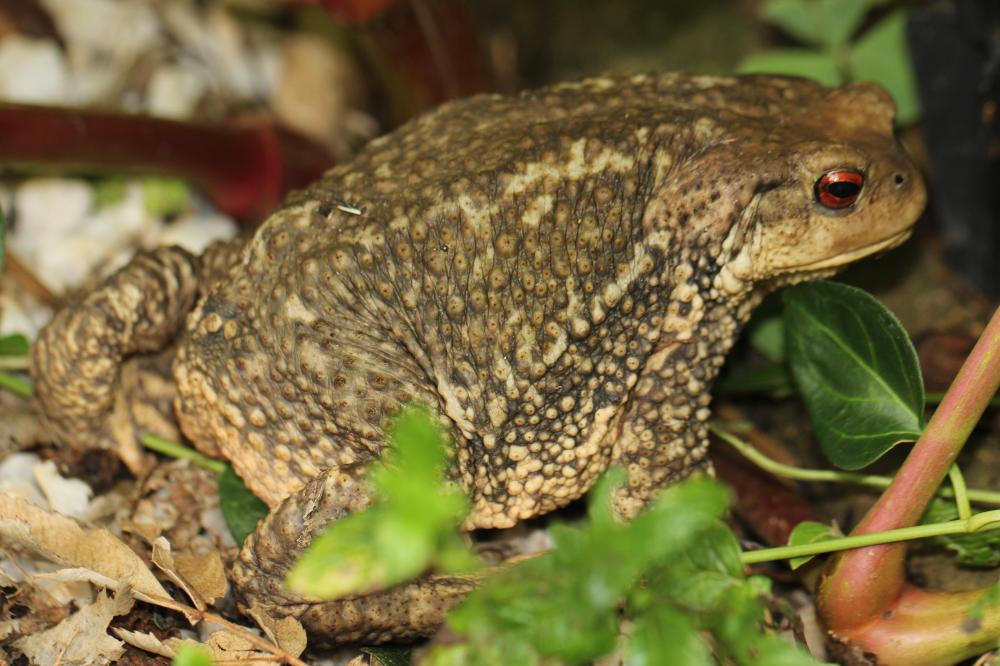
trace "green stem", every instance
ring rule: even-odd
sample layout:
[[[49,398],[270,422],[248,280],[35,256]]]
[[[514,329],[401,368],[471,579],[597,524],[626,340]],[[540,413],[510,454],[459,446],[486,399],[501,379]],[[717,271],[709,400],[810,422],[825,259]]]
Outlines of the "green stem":
[[[960,520],[967,520],[971,517],[972,513],[966,485],[963,474],[957,464],[953,464],[949,470],[949,478],[955,497],[956,506]]]
[[[930,537],[970,533],[984,530],[1000,528],[1000,509],[977,514],[964,519],[926,525],[920,525],[875,533],[834,538],[820,542],[742,552],[741,559],[744,564],[751,564],[775,560],[805,557],[851,549]]]
[[[0,371],[0,387],[5,388],[22,397],[29,398],[34,395],[33,387],[30,382],[7,372]]]
[[[149,433],[143,433],[139,439],[143,446],[149,449],[174,458],[188,459],[200,467],[217,474],[222,474],[226,467],[224,462],[207,457],[193,449]]]
[[[31,361],[28,356],[14,355],[0,355],[0,369],[23,371],[27,370]]]
[[[725,429],[717,422],[710,422],[709,429],[722,440],[731,445],[745,457],[760,468],[776,475],[802,481],[847,483],[883,489],[889,486],[893,480],[889,477],[830,470],[804,469],[781,463],[766,456],[750,444],[740,439]],[[973,502],[989,505],[1000,506],[1000,492],[973,489],[966,491],[967,498]],[[937,490],[937,497],[952,499],[956,497],[955,491],[947,486]]]

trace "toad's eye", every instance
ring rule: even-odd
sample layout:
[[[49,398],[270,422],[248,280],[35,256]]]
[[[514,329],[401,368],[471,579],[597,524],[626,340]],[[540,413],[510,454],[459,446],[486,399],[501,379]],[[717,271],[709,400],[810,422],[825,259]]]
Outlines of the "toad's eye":
[[[857,199],[861,192],[865,177],[858,171],[846,169],[836,169],[823,174],[816,182],[814,188],[814,196],[819,203],[829,209],[841,209],[851,206]]]

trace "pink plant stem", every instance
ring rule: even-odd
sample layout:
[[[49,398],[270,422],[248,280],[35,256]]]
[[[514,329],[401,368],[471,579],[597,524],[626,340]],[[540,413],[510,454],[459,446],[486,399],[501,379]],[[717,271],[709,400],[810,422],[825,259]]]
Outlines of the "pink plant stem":
[[[851,534],[864,534],[912,526],[918,522],[935,491],[946,475],[979,418],[1000,385],[1000,309],[998,309],[959,372],[935,413],[891,484]],[[862,548],[845,552],[832,559],[821,588],[819,600],[821,613],[828,627],[835,631],[864,624],[880,615],[897,601],[904,588],[906,544],[899,543]]]

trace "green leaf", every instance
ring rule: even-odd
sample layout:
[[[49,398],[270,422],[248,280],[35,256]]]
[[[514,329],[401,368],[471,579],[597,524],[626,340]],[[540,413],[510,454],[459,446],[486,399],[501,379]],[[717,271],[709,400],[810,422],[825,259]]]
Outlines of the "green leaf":
[[[816,282],[797,285],[784,291],[786,331],[791,369],[810,414],[815,433],[826,456],[836,465],[846,469],[859,469],[873,462],[897,443],[917,440],[923,427],[924,390],[916,353],[905,331],[895,317],[873,297],[859,289],[833,282]]]
[[[906,39],[906,11],[899,10],[888,15],[864,34],[851,49],[849,57],[853,79],[877,82],[885,87],[897,103],[897,122],[903,125],[915,122],[920,116],[919,97]]]
[[[211,655],[202,647],[187,643],[180,646],[171,662],[172,666],[213,666],[214,661]]]
[[[589,519],[581,525],[554,524],[550,531],[556,546],[552,551],[504,571],[473,593],[449,615],[449,625],[468,639],[465,655],[469,664],[532,664],[544,659],[583,664],[608,653],[617,643],[619,609],[626,599],[633,598],[630,606],[641,614],[661,594],[669,593],[673,587],[652,582],[641,588],[642,575],[665,563],[684,570],[674,579],[690,578],[690,566],[728,569],[733,566],[740,572],[739,555],[731,534],[702,538],[706,531],[715,527],[727,504],[725,490],[715,481],[699,478],[667,488],[647,511],[626,525],[611,516],[609,499],[621,476],[602,479],[591,495]],[[712,543],[718,552],[707,551]]]
[[[986,609],[997,606],[1000,602],[1000,581],[986,590],[973,604],[969,609],[968,616],[975,620],[981,620]]]
[[[627,666],[658,666],[668,664],[698,665],[712,666],[716,663],[698,632],[697,626],[683,613],[667,605],[658,605],[636,618],[623,663]]]
[[[748,335],[751,346],[761,354],[773,362],[780,363],[785,360],[785,329],[784,320],[780,314],[776,314],[755,322],[748,331]]]
[[[15,333],[4,336],[0,336],[0,356],[26,356],[29,352],[30,345],[27,338],[22,334]]]
[[[389,438],[391,452],[374,468],[371,477],[379,502],[366,511],[347,516],[333,524],[317,537],[291,570],[286,581],[290,590],[326,599],[378,591],[416,577],[431,568],[444,572],[469,571],[477,564],[455,529],[468,510],[467,500],[460,490],[443,482],[447,459],[443,434],[424,409],[408,408],[394,421]]]
[[[740,367],[724,372],[723,376],[716,382],[713,388],[713,395],[724,396],[755,394],[768,394],[775,397],[784,397],[794,393],[794,384],[787,364],[770,364],[763,367],[751,369]]]
[[[240,477],[227,465],[218,480],[220,505],[226,524],[238,545],[242,545],[246,537],[255,530],[259,521],[268,514],[269,510],[266,504],[249,491]]]
[[[1000,566],[1000,530],[986,529],[980,531],[964,534],[935,536],[929,539],[930,542],[944,547],[954,554],[956,563],[963,566],[979,568],[990,568]],[[958,519],[958,512],[954,502],[935,498],[929,505],[922,519],[922,524],[930,524],[950,521]]]
[[[845,44],[860,26],[868,10],[867,0],[767,0],[761,7],[760,18],[780,28],[806,45],[832,47]]]
[[[151,216],[161,217],[178,214],[191,207],[192,203],[190,190],[184,181],[171,178],[147,177],[142,180],[141,184],[144,207]]]
[[[124,177],[114,177],[101,178],[94,181],[92,185],[93,199],[95,207],[102,208],[120,203],[126,198],[127,190],[127,182]]]
[[[407,646],[376,646],[372,647],[361,647],[359,651],[372,657],[373,661],[372,666],[410,666],[411,662],[411,658],[412,648]]]
[[[794,527],[789,538],[788,545],[792,546],[819,543],[844,536],[836,526],[812,521],[803,521]],[[793,570],[800,567],[816,556],[803,556],[789,559],[789,565]]]
[[[844,78],[832,54],[801,49],[772,49],[750,55],[742,60],[736,70],[742,74],[760,73],[765,74],[779,74],[809,78],[827,86],[836,86],[845,83]]]

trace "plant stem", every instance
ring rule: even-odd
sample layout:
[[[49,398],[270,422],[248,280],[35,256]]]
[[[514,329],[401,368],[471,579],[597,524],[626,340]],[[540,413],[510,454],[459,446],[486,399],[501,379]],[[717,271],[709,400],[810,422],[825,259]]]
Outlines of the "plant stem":
[[[948,474],[955,497],[956,506],[959,518],[962,520],[968,520],[972,514],[970,503],[964,477],[958,465],[953,464],[949,470]]]
[[[938,404],[942,401],[945,394],[944,392],[927,392],[925,395],[925,403],[929,405],[934,405]],[[996,408],[1000,407],[1000,395],[990,400],[988,404],[988,408]]]
[[[143,433],[139,439],[143,446],[149,449],[174,458],[188,459],[200,467],[217,474],[222,474],[227,466],[224,462],[210,458],[193,449],[149,433]]]
[[[868,512],[851,534],[858,535],[894,530],[915,525],[955,460],[978,419],[1000,386],[1000,309],[998,309],[960,370],[944,398],[891,484]],[[832,560],[818,598],[821,613],[827,626],[833,631],[856,627],[872,620],[898,600],[905,582],[905,544],[897,543],[852,550],[841,554]]]
[[[0,371],[0,387],[5,388],[22,397],[29,398],[33,396],[34,392],[31,383],[21,378],[6,372]]]
[[[27,370],[30,364],[29,356],[11,355],[2,355],[0,358],[0,369],[22,371]]]
[[[744,564],[749,564],[796,557],[803,557],[864,547],[912,540],[929,537],[971,533],[986,530],[1000,528],[1000,509],[976,514],[970,518],[926,525],[920,525],[875,533],[834,538],[820,542],[748,551],[741,554],[741,559]]]
[[[776,461],[763,454],[750,444],[737,437],[716,422],[709,422],[710,431],[738,451],[755,465],[775,475],[802,481],[848,483],[882,489],[886,488],[892,483],[892,478],[878,475],[861,474],[836,470],[823,470],[799,468]],[[1000,506],[1000,492],[973,489],[965,491],[969,500],[982,504]],[[939,487],[936,494],[940,498],[952,499],[956,497],[955,489],[948,487]]]

